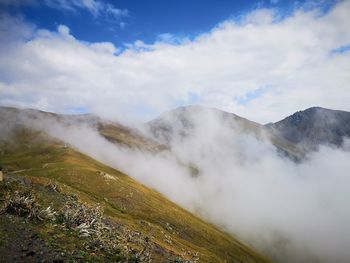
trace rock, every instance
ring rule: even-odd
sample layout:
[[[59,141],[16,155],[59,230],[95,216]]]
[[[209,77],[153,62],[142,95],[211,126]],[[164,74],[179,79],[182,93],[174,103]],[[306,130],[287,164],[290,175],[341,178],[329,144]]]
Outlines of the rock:
[[[31,251],[27,253],[26,256],[29,257],[33,257],[36,253],[33,251]]]
[[[1,183],[4,179],[4,176],[2,171],[0,169],[0,181]]]

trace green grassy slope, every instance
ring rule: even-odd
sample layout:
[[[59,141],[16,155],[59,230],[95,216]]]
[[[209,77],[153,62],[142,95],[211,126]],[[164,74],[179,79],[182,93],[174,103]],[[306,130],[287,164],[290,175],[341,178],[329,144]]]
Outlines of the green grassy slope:
[[[144,255],[144,261],[161,262],[184,262],[188,260],[195,262],[269,262],[268,260],[232,237],[200,219],[173,203],[157,192],[144,186],[122,173],[90,158],[71,148],[64,147],[64,143],[53,139],[42,133],[17,127],[8,139],[0,141],[0,165],[6,169],[5,181],[0,183],[0,207],[6,203],[6,197],[17,192],[22,193],[30,190],[43,208],[50,206],[57,211],[61,211],[73,195],[79,204],[85,203],[89,206],[101,205],[105,215],[103,220],[113,225],[114,232],[119,238],[110,238],[110,242],[117,244],[120,248],[120,259],[131,261],[143,260],[129,254]],[[0,216],[0,253],[3,261],[7,261],[6,254],[11,252],[11,244],[16,243],[20,236],[26,234],[38,237],[43,246],[47,246],[47,254],[62,251],[68,261],[118,261],[118,257],[114,258],[103,249],[97,251],[91,248],[89,238],[83,238],[75,231],[50,221],[38,222],[4,212]],[[57,193],[50,190],[50,185],[57,185],[61,190]],[[147,254],[144,250],[147,243]],[[8,229],[13,229],[9,234]]]

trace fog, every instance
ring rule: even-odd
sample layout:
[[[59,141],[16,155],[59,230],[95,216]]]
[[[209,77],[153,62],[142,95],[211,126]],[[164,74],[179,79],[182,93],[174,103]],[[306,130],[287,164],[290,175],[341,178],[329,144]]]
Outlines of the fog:
[[[155,153],[122,147],[111,143],[100,135],[97,130],[88,125],[65,125],[49,119],[31,120],[30,124],[62,140],[82,152],[98,160],[122,171],[148,186],[166,195],[169,199],[211,222],[279,262],[349,262],[350,258],[350,207],[349,203],[350,197],[350,156],[349,147],[335,148],[324,146],[317,151],[310,153],[304,161],[297,163],[281,155],[271,143],[263,136],[259,139],[252,133],[242,132],[233,125],[224,122],[214,114],[206,113],[206,116],[195,114],[191,117],[191,128],[186,136],[173,134],[170,143],[171,151]],[[191,174],[188,164],[199,169],[198,175]]]

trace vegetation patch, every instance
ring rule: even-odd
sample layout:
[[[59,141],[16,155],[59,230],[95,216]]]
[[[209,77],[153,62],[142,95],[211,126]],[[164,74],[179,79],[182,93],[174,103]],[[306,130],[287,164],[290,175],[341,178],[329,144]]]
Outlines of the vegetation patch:
[[[103,212],[103,208],[99,205],[90,205],[80,201],[77,195],[67,194],[63,193],[59,185],[51,181],[44,187],[37,185],[33,188],[33,182],[29,180],[24,181],[19,181],[14,177],[9,181],[1,185],[0,188],[3,196],[1,204],[0,215],[5,215],[16,216],[24,219],[29,223],[34,225],[39,231],[40,236],[47,240],[53,249],[60,249],[65,256],[74,261],[78,260],[118,262],[152,262],[152,255],[156,249],[162,250],[170,262],[187,262],[185,259],[161,248],[160,246],[151,241],[150,237],[145,236],[122,225],[115,223],[106,217]],[[58,204],[55,209],[51,206],[46,206],[42,200],[49,193],[61,196],[63,201]],[[4,245],[7,241],[6,239],[0,239],[0,245]],[[69,248],[70,243],[75,245],[73,247]],[[65,242],[65,246],[60,246]]]

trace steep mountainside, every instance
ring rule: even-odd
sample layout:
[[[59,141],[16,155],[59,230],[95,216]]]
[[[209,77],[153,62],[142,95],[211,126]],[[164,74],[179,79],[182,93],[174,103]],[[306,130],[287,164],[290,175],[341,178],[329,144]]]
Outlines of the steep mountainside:
[[[322,144],[328,144],[338,146],[342,145],[345,137],[350,137],[350,113],[345,111],[333,110],[317,107],[313,107],[303,111],[299,111],[278,122],[266,125],[275,134],[282,137],[292,143],[297,144],[308,150],[312,150],[317,149],[318,146]]]
[[[117,170],[111,168],[87,156],[68,146],[64,142],[51,137],[46,133],[35,129],[26,124],[28,112],[35,118],[44,118],[44,116],[69,122],[75,121],[92,123],[110,140],[128,147],[151,147],[147,150],[157,149],[160,145],[124,127],[102,121],[90,115],[70,117],[35,111],[24,111],[11,108],[2,108],[0,116],[0,164],[5,172],[5,179],[0,184],[0,262],[37,262],[41,261],[70,262],[94,262],[98,261],[109,262],[268,262],[268,260],[227,234],[200,219],[173,203],[157,192],[144,186]]]

